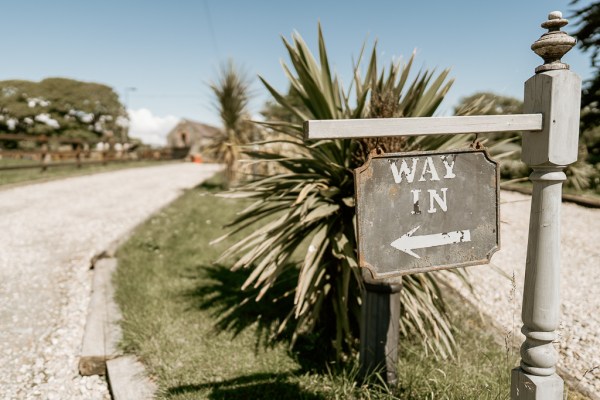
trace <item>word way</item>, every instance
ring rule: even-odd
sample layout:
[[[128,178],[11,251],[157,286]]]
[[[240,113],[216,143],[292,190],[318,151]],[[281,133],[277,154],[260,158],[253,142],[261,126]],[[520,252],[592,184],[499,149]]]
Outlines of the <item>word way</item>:
[[[396,184],[400,184],[404,182],[408,185],[412,184],[417,176],[419,177],[417,182],[438,181],[448,179],[454,179],[456,176],[453,171],[455,164],[455,157],[447,155],[440,155],[438,160],[436,156],[420,157],[413,157],[410,162],[403,158],[398,168],[397,162],[390,162],[390,166],[393,177]],[[427,189],[429,204],[427,209],[427,213],[436,213],[439,207],[443,212],[447,212],[448,208],[447,187],[443,187],[438,190],[434,189]],[[422,189],[411,189],[413,206],[412,215],[416,215],[421,214],[420,201]]]

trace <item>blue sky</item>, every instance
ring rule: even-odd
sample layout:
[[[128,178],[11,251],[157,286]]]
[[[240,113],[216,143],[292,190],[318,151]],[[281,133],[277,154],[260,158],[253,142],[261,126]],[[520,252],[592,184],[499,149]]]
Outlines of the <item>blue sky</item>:
[[[386,63],[394,57],[408,57],[416,49],[416,67],[444,69],[450,67],[455,83],[439,112],[448,115],[460,98],[484,90],[521,98],[523,84],[541,61],[530,49],[530,45],[545,31],[539,27],[550,11],[560,10],[568,17],[573,9],[569,0],[509,0],[497,1],[475,0],[370,1],[200,0],[106,0],[93,2],[81,0],[22,0],[5,2],[2,7],[3,20],[0,26],[3,54],[0,64],[0,80],[15,79],[39,80],[53,75],[103,83],[113,87],[130,109],[133,120],[132,133],[156,143],[178,119],[184,117],[219,126],[218,114],[213,107],[208,82],[217,78],[218,66],[231,58],[253,77],[259,74],[283,92],[288,87],[279,62],[287,58],[280,36],[288,38],[297,30],[312,49],[316,49],[317,23],[321,22],[332,63],[344,82],[349,83],[352,59],[357,56],[364,41],[371,45],[377,39],[379,54]],[[563,60],[585,79],[590,76],[589,57],[574,48]],[[263,87],[254,79],[252,112],[257,113],[268,96]],[[577,7],[591,2],[582,0]]]

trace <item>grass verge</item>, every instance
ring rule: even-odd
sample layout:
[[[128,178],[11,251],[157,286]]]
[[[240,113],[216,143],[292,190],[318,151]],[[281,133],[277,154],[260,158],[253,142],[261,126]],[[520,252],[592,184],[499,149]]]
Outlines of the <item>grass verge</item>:
[[[171,161],[133,161],[129,162],[110,163],[106,165],[88,165],[78,168],[75,166],[68,166],[52,167],[43,172],[40,168],[23,169],[17,170],[6,170],[0,171],[0,186],[10,186],[35,182],[40,182],[63,178],[117,170],[126,168],[141,167],[157,165]],[[0,160],[0,166],[5,165],[14,165],[14,163],[10,163],[11,160]]]
[[[139,356],[159,385],[159,398],[168,399],[493,399],[509,399],[510,369],[516,364],[517,356],[496,342],[497,336],[473,309],[451,292],[448,296],[452,318],[455,322],[458,350],[455,359],[441,360],[427,354],[417,341],[405,339],[400,343],[399,386],[388,388],[379,384],[376,376],[367,384],[355,383],[357,367],[341,367],[327,363],[318,356],[325,351],[305,344],[300,350],[290,351],[285,341],[270,343],[265,340],[277,318],[277,304],[268,305],[248,303],[241,313],[231,313],[232,306],[243,302],[245,296],[238,290],[244,278],[244,272],[230,272],[226,265],[214,265],[213,261],[231,242],[209,247],[208,242],[224,233],[222,228],[244,204],[237,200],[227,200],[214,196],[219,187],[218,181],[210,181],[198,188],[191,190],[145,223],[118,252],[119,268],[115,277],[117,301],[123,312],[123,348]]]

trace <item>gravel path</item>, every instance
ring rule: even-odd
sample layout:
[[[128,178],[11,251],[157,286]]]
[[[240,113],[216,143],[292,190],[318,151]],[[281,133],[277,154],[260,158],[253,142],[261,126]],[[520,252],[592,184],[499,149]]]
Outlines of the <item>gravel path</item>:
[[[579,381],[580,387],[589,393],[600,397],[600,228],[600,210],[587,208],[563,202],[561,213],[561,261],[561,324],[559,330],[559,344],[560,360],[558,366]],[[475,297],[456,280],[451,281],[465,297],[478,306],[482,312],[492,317],[508,332],[516,329],[515,341],[520,344],[524,337],[519,332],[522,324],[521,309],[531,196],[512,192],[501,192],[501,250],[493,256],[492,263],[510,278],[514,275],[515,290],[513,290],[513,282],[486,266],[471,267],[469,271],[475,288]]]
[[[0,399],[110,399],[105,379],[97,377],[79,377],[77,367],[90,293],[91,278],[90,261],[93,256],[180,195],[182,190],[193,187],[213,174],[218,168],[213,165],[181,164],[131,169],[0,190]]]

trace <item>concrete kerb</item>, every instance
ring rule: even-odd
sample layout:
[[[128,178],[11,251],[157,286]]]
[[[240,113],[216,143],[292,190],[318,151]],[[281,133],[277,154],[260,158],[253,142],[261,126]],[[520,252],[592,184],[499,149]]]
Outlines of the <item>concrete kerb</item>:
[[[153,399],[157,389],[156,384],[148,378],[143,364],[138,361],[135,356],[129,355],[125,355],[107,361],[107,375],[110,389],[113,400],[140,400]]]
[[[133,355],[124,355],[117,346],[123,334],[120,327],[121,313],[114,299],[114,287],[112,283],[112,277],[118,266],[116,255],[118,248],[128,240],[141,223],[113,242],[105,249],[94,255],[90,261],[90,267],[93,271],[92,289],[86,322],[79,364],[79,371],[81,375],[106,375],[111,396],[115,400],[133,400],[152,399],[157,389],[156,384],[148,378],[143,365]]]
[[[112,276],[117,266],[117,260],[113,258],[103,258],[95,262],[92,285],[92,289],[86,322],[79,365],[79,373],[84,376],[106,374],[106,361],[121,355],[117,345],[122,335],[119,324],[121,317],[120,312],[114,301],[114,289],[111,283]]]
[[[121,316],[120,311],[113,298],[114,290],[112,283],[112,273],[116,270],[118,263],[116,256],[117,251],[146,220],[137,224],[102,250],[93,255],[90,259],[90,267],[94,272],[92,292],[88,313],[79,365],[80,374],[84,375],[87,370],[99,375],[106,375],[111,395],[114,400],[132,400],[153,399],[157,389],[156,384],[147,377],[143,364],[136,360],[135,356],[122,354],[117,347],[122,335],[119,323]],[[213,170],[211,176],[221,169]]]

